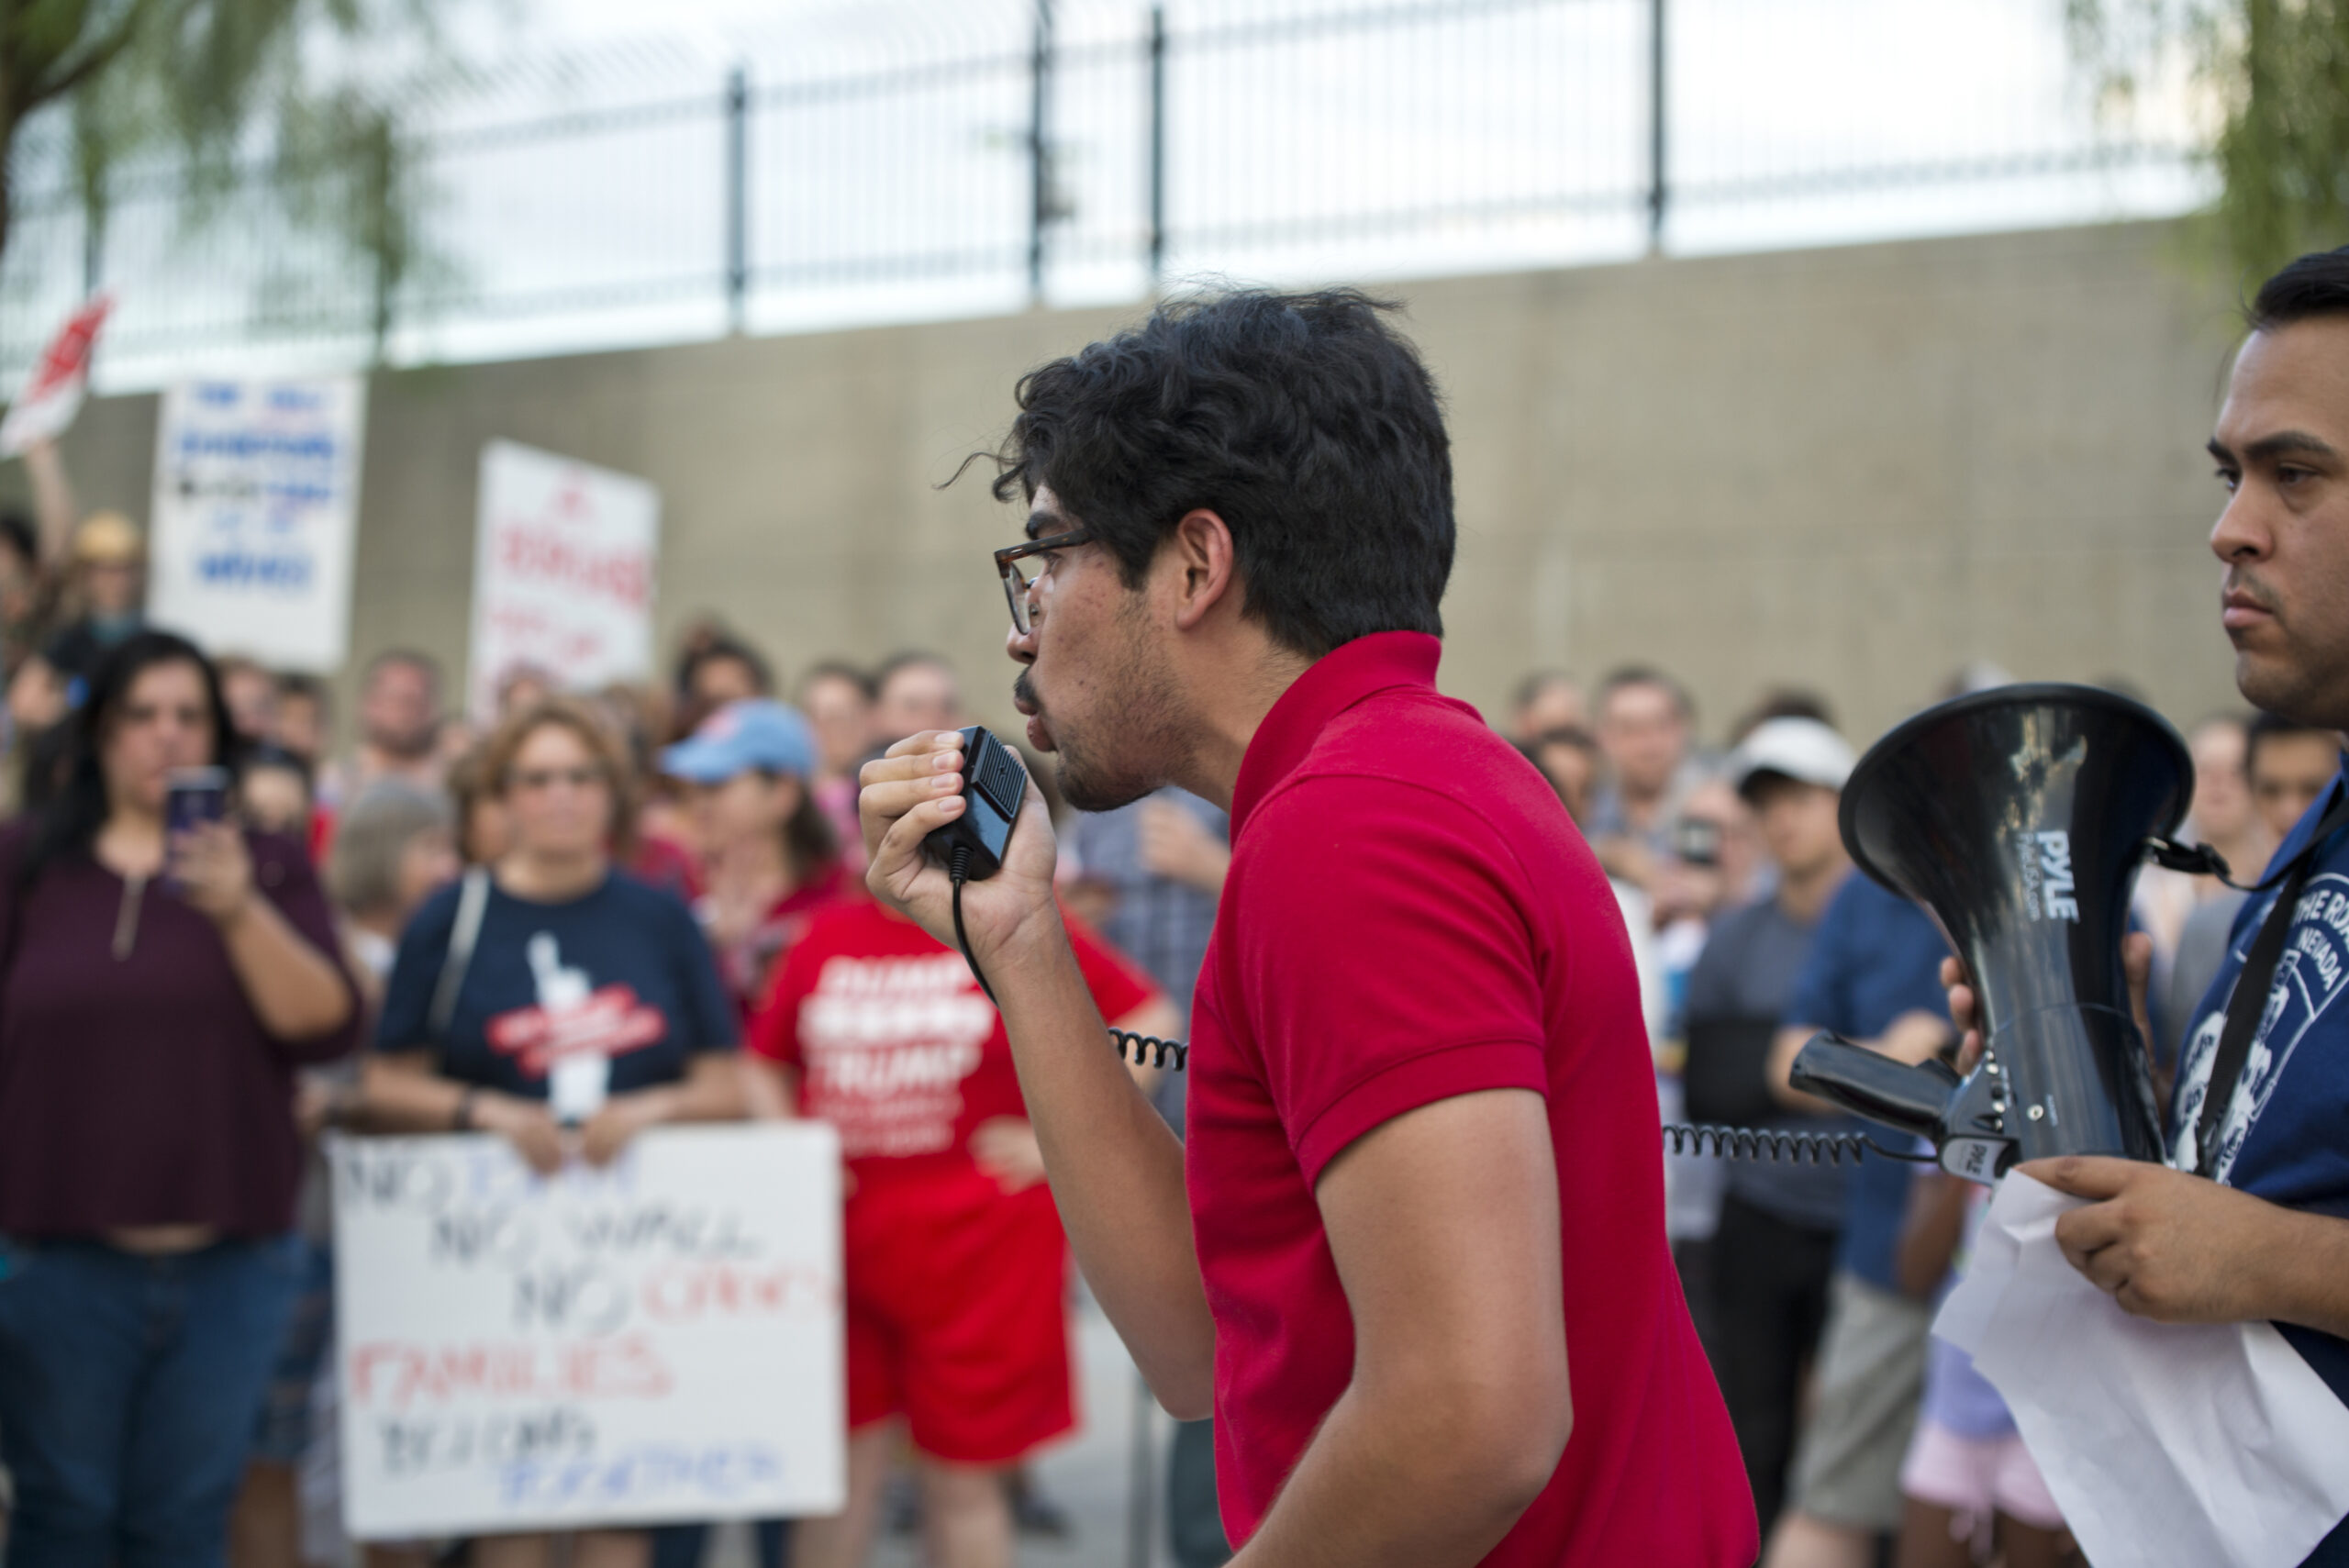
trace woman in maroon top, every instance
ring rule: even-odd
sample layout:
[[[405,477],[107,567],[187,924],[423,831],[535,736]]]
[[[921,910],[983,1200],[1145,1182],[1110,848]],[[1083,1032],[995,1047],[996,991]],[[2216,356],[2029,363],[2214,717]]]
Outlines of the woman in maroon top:
[[[225,762],[232,733],[213,668],[191,643],[161,632],[139,632],[108,655],[79,715],[67,787],[37,818],[0,829],[0,1446],[17,1484],[8,1556],[15,1566],[221,1562],[226,1520],[299,1275],[291,1227],[301,1151],[293,1117],[295,1067],[347,1052],[358,1040],[356,992],[336,955],[330,915],[300,844],[217,823],[166,836],[166,784],[174,769]]]

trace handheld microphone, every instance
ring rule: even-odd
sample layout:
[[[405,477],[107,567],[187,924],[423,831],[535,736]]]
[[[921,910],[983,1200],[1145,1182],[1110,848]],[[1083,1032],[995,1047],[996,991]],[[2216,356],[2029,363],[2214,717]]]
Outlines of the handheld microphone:
[[[1025,763],[982,726],[963,727],[964,754],[961,793],[965,807],[959,816],[925,836],[923,851],[948,870],[952,887],[952,912],[957,942],[976,983],[991,1002],[995,1000],[993,990],[971,949],[963,917],[963,887],[967,881],[987,879],[999,871],[1029,780]]]
[[[990,879],[1000,868],[1028,783],[1028,771],[1019,757],[982,726],[963,728],[965,760],[962,773],[962,795],[966,806],[960,816],[926,836],[924,851],[948,869],[956,881]]]

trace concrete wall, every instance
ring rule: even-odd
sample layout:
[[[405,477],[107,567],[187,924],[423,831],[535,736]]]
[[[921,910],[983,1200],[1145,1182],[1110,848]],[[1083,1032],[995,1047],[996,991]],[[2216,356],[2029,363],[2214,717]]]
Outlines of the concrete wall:
[[[1626,660],[1661,663],[1688,680],[1711,733],[1773,684],[1799,683],[1826,692],[1858,739],[1898,718],[1964,661],[1988,658],[2028,678],[2123,677],[2181,721],[2233,698],[2205,535],[2221,499],[2201,453],[2234,331],[2229,301],[2188,282],[2163,226],[2123,226],[1397,284],[1451,404],[1463,547],[1447,603],[1446,688],[1498,714],[1516,676],[1538,663],[1594,676]],[[963,663],[983,717],[1007,716],[1004,608],[986,553],[1019,532],[977,474],[939,491],[964,454],[998,438],[1017,374],[1137,315],[1136,309],[1066,312],[384,374],[371,394],[354,627],[358,657],[400,642],[464,657],[478,450],[504,436],[650,478],[665,497],[658,602],[664,644],[686,619],[713,610],[770,648],[788,675],[820,655],[872,658],[906,643],[942,649]],[[86,501],[146,515],[156,401],[143,396],[95,401],[68,441],[68,458]]]

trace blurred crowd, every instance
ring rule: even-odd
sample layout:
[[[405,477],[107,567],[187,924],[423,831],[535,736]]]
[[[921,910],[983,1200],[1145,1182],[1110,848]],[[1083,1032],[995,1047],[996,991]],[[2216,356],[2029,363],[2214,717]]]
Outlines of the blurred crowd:
[[[764,1561],[852,1565],[885,1529],[920,1529],[940,1564],[1008,1562],[1018,1533],[1063,1528],[1022,1464],[1072,1425],[1065,1254],[999,1024],[958,956],[863,896],[854,779],[861,762],[909,734],[966,723],[957,670],[936,653],[809,663],[787,685],[757,643],[713,621],[686,633],[666,681],[575,693],[551,670],[507,671],[489,715],[452,712],[441,661],[425,650],[380,653],[360,679],[345,746],[326,684],[206,651],[143,622],[139,531],[118,515],[79,516],[55,451],[28,453],[36,516],[0,516],[9,823],[0,840],[0,1447],[13,1479],[12,1562],[202,1562],[341,1563],[359,1551],[337,1535],[330,1206],[315,1151],[321,1132],[493,1132],[540,1170],[614,1157],[648,1127],[750,1117],[821,1116],[841,1127],[846,1157],[852,1500],[841,1518],[762,1527]],[[1937,930],[1921,912],[1852,871],[1836,821],[1854,749],[1818,695],[1776,689],[1708,741],[1687,692],[1664,670],[1626,666],[1588,685],[1560,671],[1529,675],[1504,722],[1609,870],[1640,969],[1664,1120],[1828,1136],[1854,1124],[1787,1084],[1794,1051],[1822,1028],[1912,1062],[1954,1054]],[[2071,1543],[1996,1394],[1926,1329],[1978,1221],[1983,1190],[1895,1162],[1721,1161],[1680,1153],[1665,1173],[1674,1251],[1742,1446],[1773,1566],[1968,1564],[1994,1547],[2013,1568],[2066,1561]],[[1179,1035],[1230,854],[1221,813],[1172,789],[1117,812],[1060,820],[1063,889],[1103,1017],[1148,1034]],[[2194,728],[2196,837],[2254,869],[2334,774],[2334,737],[2224,714]],[[2156,1026],[2162,1055],[2221,960],[2235,897],[2211,880],[2151,872],[2136,903],[2157,950]],[[366,1547],[369,1562],[683,1564],[699,1560],[707,1532],[690,1527]],[[1224,1561],[1204,1422],[1180,1433],[1167,1485],[1177,1562]],[[231,823],[167,824],[173,774],[209,764],[234,772]],[[951,1038],[961,1066],[945,1084],[857,1068],[874,1051]],[[1181,1076],[1136,1070],[1179,1129]],[[1970,670],[1951,693],[2002,678]]]

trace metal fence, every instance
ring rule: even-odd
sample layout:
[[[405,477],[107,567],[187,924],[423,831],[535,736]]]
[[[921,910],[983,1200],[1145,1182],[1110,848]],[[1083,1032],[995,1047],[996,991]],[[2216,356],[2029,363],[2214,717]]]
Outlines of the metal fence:
[[[503,64],[405,113],[427,263],[392,288],[288,213],[337,193],[284,190],[258,171],[194,221],[172,169],[123,181],[101,244],[91,242],[69,192],[27,171],[0,282],[0,376],[16,373],[86,286],[103,283],[118,299],[99,366],[107,385],[149,384],[204,365],[461,360],[1141,297],[1168,280],[1387,278],[2180,212],[2209,195],[2192,94],[2182,73],[2113,115],[2066,55],[2057,0],[1169,0],[1164,4],[931,0],[804,15],[774,34],[590,49]]]

